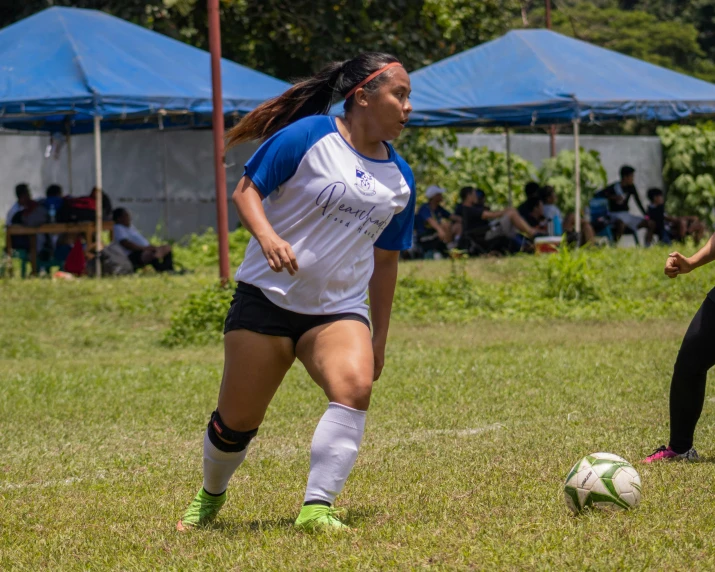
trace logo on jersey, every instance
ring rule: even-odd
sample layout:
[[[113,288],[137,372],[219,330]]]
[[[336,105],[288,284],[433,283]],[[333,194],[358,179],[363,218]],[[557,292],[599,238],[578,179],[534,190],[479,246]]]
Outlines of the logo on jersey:
[[[356,166],[356,186],[358,191],[365,196],[372,196],[376,194],[375,185],[375,179],[372,174]]]

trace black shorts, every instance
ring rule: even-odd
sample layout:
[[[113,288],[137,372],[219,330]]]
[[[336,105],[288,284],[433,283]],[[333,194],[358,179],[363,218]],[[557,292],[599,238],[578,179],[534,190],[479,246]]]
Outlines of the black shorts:
[[[363,323],[369,328],[369,321],[362,315],[355,313],[344,313],[328,315],[310,315],[297,313],[280,307],[271,302],[259,288],[239,281],[225,321],[224,334],[230,331],[243,329],[261,334],[291,338],[295,346],[304,334],[315,327],[343,320],[355,320]]]

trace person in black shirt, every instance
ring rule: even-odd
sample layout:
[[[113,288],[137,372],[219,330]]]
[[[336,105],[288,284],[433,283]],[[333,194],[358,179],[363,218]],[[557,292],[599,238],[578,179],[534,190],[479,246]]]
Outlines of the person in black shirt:
[[[517,208],[517,210],[522,217],[522,218],[526,218],[528,214],[528,203],[530,199],[536,198],[540,198],[541,191],[541,187],[536,181],[530,181],[525,184],[524,189],[525,197],[525,201],[520,204]]]
[[[648,235],[652,236],[653,224],[645,218],[646,212],[640,199],[634,184],[635,168],[625,165],[620,168],[620,181],[612,184],[595,194],[593,198],[604,198],[608,200],[608,209],[614,233],[614,241],[618,241],[628,228],[634,235],[639,228],[647,228],[651,231]],[[637,206],[644,216],[640,217],[629,212],[629,201],[633,196]],[[647,244],[651,243],[646,239]]]
[[[688,236],[692,236],[696,244],[701,242],[706,230],[705,225],[695,216],[683,216],[679,217],[669,216],[665,211],[665,196],[663,190],[656,188],[652,188],[648,190],[647,195],[650,203],[647,211],[649,220],[653,223],[652,227],[649,231],[649,234],[654,233],[659,237],[660,241],[666,244],[670,244],[672,240],[682,241]]]
[[[541,207],[542,203],[538,198],[527,201],[527,206],[531,207],[527,211],[527,218],[522,217],[517,210],[511,207],[503,210],[491,211],[480,199],[475,189],[463,199],[462,216],[464,221],[464,234],[488,226],[487,239],[501,237],[512,238],[520,232],[531,238],[540,233],[539,229],[529,222],[536,222],[539,215],[535,209],[536,202]]]

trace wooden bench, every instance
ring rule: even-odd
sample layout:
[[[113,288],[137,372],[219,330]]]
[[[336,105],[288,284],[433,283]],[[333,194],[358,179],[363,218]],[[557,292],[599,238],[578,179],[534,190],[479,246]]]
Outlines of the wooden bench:
[[[6,247],[8,255],[12,257],[12,236],[30,236],[30,247],[29,252],[33,276],[37,274],[37,236],[43,234],[55,235],[60,234],[81,234],[85,236],[86,245],[88,250],[92,249],[95,245],[94,240],[96,233],[96,222],[78,222],[76,223],[49,223],[36,227],[31,227],[15,224],[6,226]],[[109,231],[110,235],[110,241],[112,240],[114,224],[112,221],[103,221],[102,226],[102,231]]]

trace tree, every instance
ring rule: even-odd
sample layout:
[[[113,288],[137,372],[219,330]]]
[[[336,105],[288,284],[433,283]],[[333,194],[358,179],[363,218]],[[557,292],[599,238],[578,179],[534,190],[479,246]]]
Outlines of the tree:
[[[579,2],[573,5],[559,2],[559,9],[553,12],[552,23],[554,30],[624,54],[681,72],[697,76],[710,81],[715,81],[715,64],[707,55],[699,43],[699,31],[692,23],[680,22],[675,26],[671,20],[664,21],[659,19],[656,14],[637,9],[623,11],[614,0],[604,0],[600,2]],[[530,14],[530,25],[538,27],[543,24],[543,10],[539,9]],[[691,0],[694,7],[698,0]],[[634,3],[625,4],[638,7]]]
[[[222,49],[225,57],[286,80],[309,75],[329,61],[346,59],[361,51],[386,51],[397,55],[409,69],[416,69],[500,35],[506,31],[512,14],[519,10],[519,0],[513,0],[385,0],[221,0],[222,29]],[[205,50],[208,46],[205,0],[164,0],[162,7],[151,8],[150,28],[176,36]]]
[[[163,0],[0,0],[0,28],[6,26],[42,10],[55,6],[61,6],[100,10],[109,13],[126,20],[143,26],[147,24],[149,9],[163,5]]]

